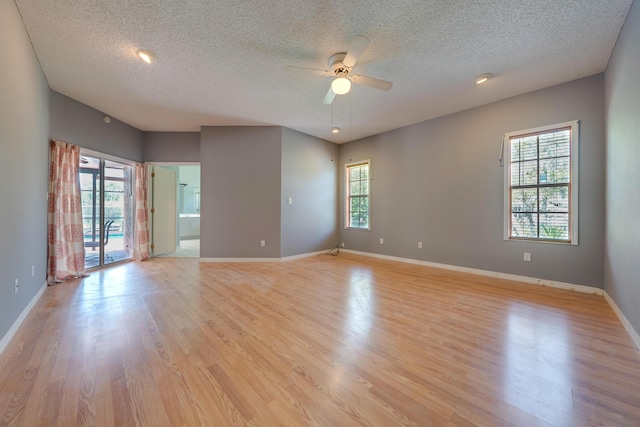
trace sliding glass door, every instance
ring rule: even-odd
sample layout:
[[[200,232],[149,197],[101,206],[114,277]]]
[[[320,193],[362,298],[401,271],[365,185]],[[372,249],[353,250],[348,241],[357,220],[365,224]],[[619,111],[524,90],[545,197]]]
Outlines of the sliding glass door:
[[[85,256],[85,268],[97,267],[102,265],[103,253],[104,246],[102,245],[103,231],[102,223],[101,192],[101,187],[102,176],[100,159],[85,156],[81,156],[80,163],[80,179],[82,207]]]
[[[80,183],[81,187],[85,254],[85,267],[90,268],[102,266],[131,258],[133,226],[132,169],[129,165],[108,160],[95,156],[82,155],[80,167]]]

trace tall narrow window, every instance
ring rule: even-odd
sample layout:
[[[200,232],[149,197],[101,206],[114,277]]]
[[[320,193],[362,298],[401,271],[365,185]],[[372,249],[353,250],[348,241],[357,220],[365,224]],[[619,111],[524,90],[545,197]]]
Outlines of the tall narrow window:
[[[577,199],[578,121],[506,134],[505,141],[507,151],[505,208],[505,239],[544,241],[577,244]]]
[[[346,165],[346,197],[345,204],[346,208],[345,223],[345,228],[360,229],[370,230],[370,160],[352,163]]]

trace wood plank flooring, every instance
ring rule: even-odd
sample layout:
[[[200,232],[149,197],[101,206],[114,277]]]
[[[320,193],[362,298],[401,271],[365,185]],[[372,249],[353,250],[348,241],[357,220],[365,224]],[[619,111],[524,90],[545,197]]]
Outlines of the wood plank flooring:
[[[194,258],[165,258],[114,266],[84,279],[48,288],[0,358],[0,425],[21,426],[453,426],[640,426],[640,354],[603,297],[346,254],[334,257],[327,255],[283,263],[200,263]]]

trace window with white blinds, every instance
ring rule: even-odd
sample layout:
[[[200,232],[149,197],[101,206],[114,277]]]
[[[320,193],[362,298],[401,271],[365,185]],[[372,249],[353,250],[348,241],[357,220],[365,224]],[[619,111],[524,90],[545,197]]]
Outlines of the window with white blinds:
[[[345,192],[346,196],[345,204],[346,208],[345,219],[345,228],[370,230],[370,160],[348,163],[345,170],[346,184]]]
[[[574,121],[540,128],[510,133],[505,135],[506,163],[505,167],[505,240],[530,240],[577,244],[577,198],[578,122]]]

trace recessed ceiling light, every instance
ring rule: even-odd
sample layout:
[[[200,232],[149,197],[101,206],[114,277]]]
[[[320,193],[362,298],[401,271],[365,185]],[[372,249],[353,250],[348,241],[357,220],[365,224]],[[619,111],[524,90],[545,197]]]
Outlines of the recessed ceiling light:
[[[332,127],[331,130],[332,133],[339,133],[340,129],[339,127]]]
[[[484,83],[490,79],[492,77],[491,74],[487,73],[486,73],[479,76],[475,79],[475,83],[479,85]]]
[[[144,61],[149,64],[155,61],[157,58],[153,52],[149,51],[142,50],[138,50],[136,53],[138,57],[139,57]]]

